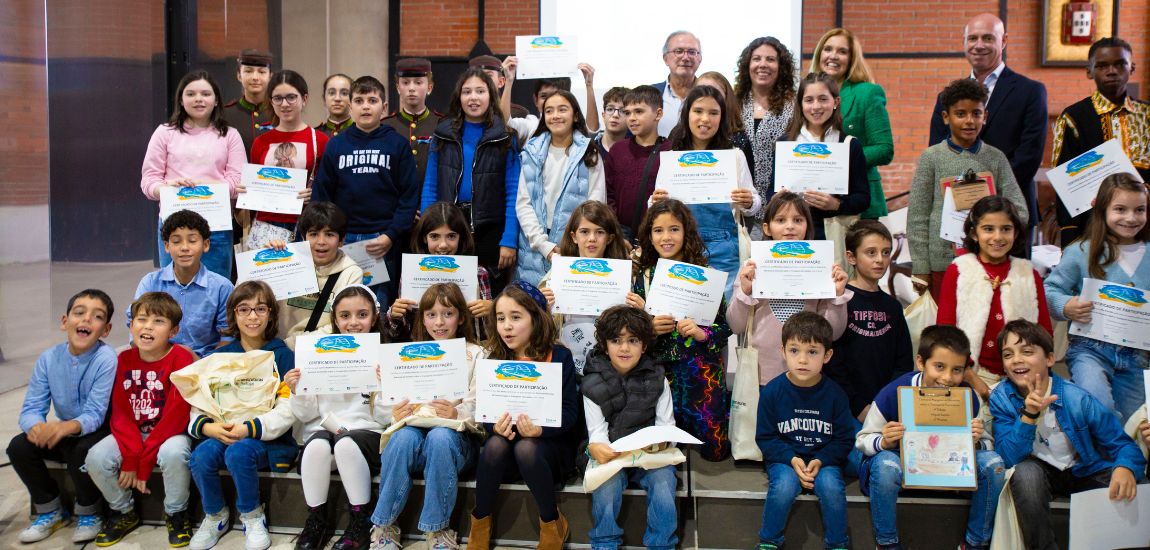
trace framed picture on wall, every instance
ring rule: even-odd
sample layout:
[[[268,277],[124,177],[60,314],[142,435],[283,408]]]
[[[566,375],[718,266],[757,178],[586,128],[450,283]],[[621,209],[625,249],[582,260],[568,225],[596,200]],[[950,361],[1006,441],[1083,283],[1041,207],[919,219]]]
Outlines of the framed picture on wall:
[[[1089,48],[1094,41],[1104,37],[1117,35],[1119,0],[1043,0],[1043,16],[1041,65],[1049,67],[1086,67]]]

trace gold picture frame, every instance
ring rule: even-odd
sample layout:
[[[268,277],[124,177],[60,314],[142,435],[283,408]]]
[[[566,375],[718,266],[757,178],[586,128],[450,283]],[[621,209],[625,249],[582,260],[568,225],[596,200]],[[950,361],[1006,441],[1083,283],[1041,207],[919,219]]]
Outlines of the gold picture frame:
[[[1043,0],[1043,13],[1041,66],[1050,67],[1086,67],[1090,44],[1068,44],[1063,41],[1064,9],[1073,0]],[[1088,2],[1080,2],[1075,3],[1089,3],[1095,6],[1095,21],[1092,42],[1104,37],[1117,35],[1119,0],[1092,0]]]

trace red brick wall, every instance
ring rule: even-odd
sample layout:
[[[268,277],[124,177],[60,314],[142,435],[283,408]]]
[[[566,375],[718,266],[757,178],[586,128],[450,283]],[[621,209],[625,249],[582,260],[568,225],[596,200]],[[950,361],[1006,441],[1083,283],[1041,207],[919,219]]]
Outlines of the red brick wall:
[[[478,0],[401,0],[400,55],[411,56],[466,56],[478,40]],[[520,0],[488,0],[485,4],[485,41],[494,53],[509,53],[514,51],[514,37],[518,35],[537,34],[539,24],[538,2],[524,2]]]
[[[13,0],[0,0],[0,12],[7,15],[0,18],[0,66],[0,126],[9,129],[0,139],[0,206],[23,206],[48,204],[48,141],[46,92],[47,70],[44,61],[44,12],[42,3]]]

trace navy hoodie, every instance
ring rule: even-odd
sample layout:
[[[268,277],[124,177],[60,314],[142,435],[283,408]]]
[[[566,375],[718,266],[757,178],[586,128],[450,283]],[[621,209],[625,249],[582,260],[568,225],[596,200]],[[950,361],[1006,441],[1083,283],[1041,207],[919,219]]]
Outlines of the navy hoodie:
[[[411,230],[418,205],[420,184],[418,180],[415,158],[407,141],[389,126],[383,125],[368,133],[354,125],[328,142],[316,174],[311,201],[333,201],[347,216],[349,233],[381,233],[389,236],[393,244],[399,243]]]
[[[824,376],[812,387],[798,387],[784,375],[775,378],[760,390],[756,439],[763,455],[764,466],[774,463],[790,464],[791,459],[797,456],[807,462],[818,458],[824,466],[842,466],[854,445],[856,422],[850,411],[848,399],[844,391],[834,382]]]

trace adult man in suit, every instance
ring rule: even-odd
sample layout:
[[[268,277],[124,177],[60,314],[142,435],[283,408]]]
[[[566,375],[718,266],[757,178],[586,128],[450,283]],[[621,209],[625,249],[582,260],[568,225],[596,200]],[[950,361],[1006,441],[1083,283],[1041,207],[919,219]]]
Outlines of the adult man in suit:
[[[1003,22],[997,17],[984,12],[972,18],[964,28],[964,42],[965,56],[972,69],[970,77],[984,84],[991,93],[987,108],[987,120],[980,137],[987,143],[1001,150],[1008,158],[1014,175],[1029,207],[1029,226],[1036,226],[1040,216],[1037,205],[1034,177],[1041,163],[1048,124],[1047,97],[1045,86],[1007,68],[1002,56],[1008,41]],[[937,99],[931,117],[930,145],[942,142],[949,134],[949,130],[941,115],[942,108]]]
[[[686,96],[695,85],[696,73],[701,64],[702,56],[700,40],[688,31],[679,30],[670,34],[665,41],[663,49],[663,60],[669,70],[667,81],[651,84],[663,94],[663,116],[658,125],[658,135],[667,137],[679,121],[679,114]]]

